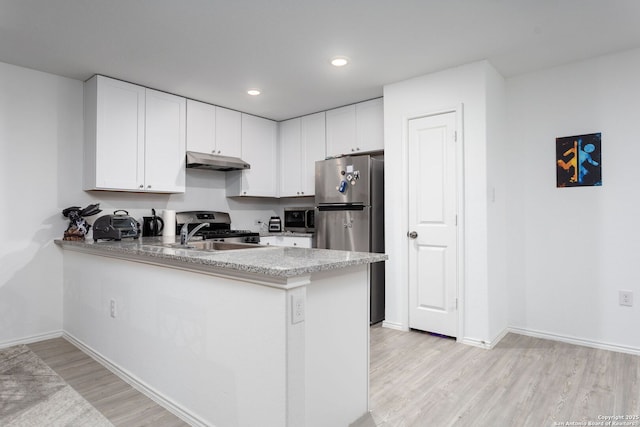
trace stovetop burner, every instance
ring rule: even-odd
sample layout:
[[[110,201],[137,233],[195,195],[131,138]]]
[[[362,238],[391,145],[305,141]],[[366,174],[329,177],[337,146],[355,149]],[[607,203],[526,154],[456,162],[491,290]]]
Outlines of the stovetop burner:
[[[191,231],[200,224],[205,223],[209,223],[208,227],[201,228],[195,235],[200,236],[206,240],[215,240],[231,242],[260,243],[259,233],[248,230],[235,230],[231,229],[231,222],[229,214],[224,212],[210,211],[188,211],[186,212],[180,212],[176,214],[176,234],[179,234],[180,230],[184,224],[187,224],[188,230]]]

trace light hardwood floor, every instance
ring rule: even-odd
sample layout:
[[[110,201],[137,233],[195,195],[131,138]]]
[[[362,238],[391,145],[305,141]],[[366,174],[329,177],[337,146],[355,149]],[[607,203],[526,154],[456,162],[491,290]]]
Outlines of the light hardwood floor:
[[[180,419],[144,395],[133,388],[110,371],[63,338],[57,338],[27,345],[36,354],[82,396],[108,419],[114,426],[141,426],[168,427],[189,426]]]
[[[598,416],[623,415],[640,416],[640,356],[611,352],[513,334],[509,334],[492,350],[479,349],[417,331],[405,332],[374,326],[371,330],[371,365],[370,389],[371,415],[353,426],[363,427],[442,427],[446,426],[499,427],[515,426],[550,427],[562,422],[598,422]],[[28,345],[29,347],[116,426],[185,426],[182,421],[137,391],[64,339],[59,338]],[[634,425],[640,427],[640,418]]]
[[[371,355],[370,402],[373,420],[377,427],[404,426],[470,426],[477,427],[528,426],[537,427],[560,425],[555,423],[600,421],[599,416],[623,415],[640,416],[640,356],[595,349],[508,333],[493,350],[486,350],[457,343],[451,339],[441,338],[417,331],[402,332],[376,326],[371,329]],[[636,419],[633,425],[640,426],[640,419]]]

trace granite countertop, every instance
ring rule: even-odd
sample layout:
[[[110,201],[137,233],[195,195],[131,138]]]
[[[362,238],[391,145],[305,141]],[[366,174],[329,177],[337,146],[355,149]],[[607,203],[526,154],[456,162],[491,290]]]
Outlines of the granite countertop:
[[[222,251],[209,251],[168,247],[171,242],[163,242],[162,237],[143,237],[138,239],[124,239],[120,241],[71,241],[55,240],[56,244],[66,249],[106,256],[149,262],[156,264],[185,268],[208,269],[219,269],[282,278],[300,276],[320,271],[341,269],[346,267],[383,261],[389,258],[385,254],[290,247],[262,246],[258,245],[254,248]]]

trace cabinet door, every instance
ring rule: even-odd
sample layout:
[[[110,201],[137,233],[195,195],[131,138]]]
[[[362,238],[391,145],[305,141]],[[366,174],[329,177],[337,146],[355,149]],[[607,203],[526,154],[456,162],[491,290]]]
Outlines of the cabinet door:
[[[86,84],[85,89],[89,94],[90,102],[94,102],[95,110],[90,111],[94,106],[86,104],[87,114],[94,114],[95,131],[91,130],[94,135],[87,135],[86,147],[87,159],[85,167],[89,168],[86,172],[86,188],[94,189],[136,190],[142,188],[144,177],[145,99],[145,88],[138,86],[97,75]]]
[[[380,98],[356,104],[356,148],[360,151],[375,151],[384,149],[384,128],[383,99]]]
[[[301,118],[296,118],[279,123],[279,137],[280,163],[279,167],[280,197],[288,197],[299,196],[301,191],[301,183],[300,179],[301,175]]]
[[[292,236],[264,236],[260,238],[260,244],[265,245],[289,247],[312,248],[312,237]]]
[[[145,171],[145,190],[157,192],[185,192],[185,174],[186,102],[185,98],[158,91],[147,89],[146,94]]]
[[[278,246],[277,243],[277,236],[264,236],[260,237],[260,244],[263,245],[269,245]]]
[[[216,132],[216,106],[192,100],[187,100],[186,109],[187,118],[186,131],[186,146],[188,151],[192,151],[206,153],[214,153],[216,150],[215,144]]]
[[[240,112],[218,107],[216,107],[216,153],[227,156],[236,157],[241,157],[241,114]]]
[[[356,108],[354,104],[347,106],[327,111],[326,114],[326,142],[327,156],[335,156],[345,154],[353,154],[356,150]]]
[[[278,189],[277,182],[277,122],[242,113],[242,143],[241,158],[251,165],[250,169],[242,171],[240,195],[245,196],[276,197]]]
[[[301,118],[301,195],[308,196],[313,196],[315,193],[315,162],[319,160],[324,160],[326,156],[326,131],[325,112],[315,113]]]
[[[283,236],[282,246],[293,247],[308,248],[312,248],[312,237],[290,236]]]

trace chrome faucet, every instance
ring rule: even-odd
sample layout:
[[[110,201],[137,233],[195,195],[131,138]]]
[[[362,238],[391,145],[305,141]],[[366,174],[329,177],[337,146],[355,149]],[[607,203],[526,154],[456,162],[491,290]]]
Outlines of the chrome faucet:
[[[201,229],[201,228],[210,226],[210,224],[208,223],[202,223],[197,226],[190,232],[188,230],[188,226],[189,222],[186,222],[182,227],[180,233],[180,244],[183,245],[187,245],[189,241],[194,235],[195,233]]]

